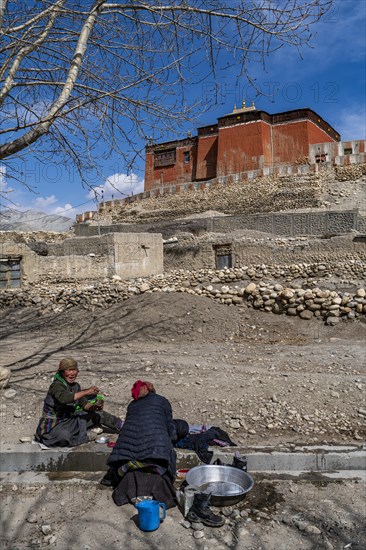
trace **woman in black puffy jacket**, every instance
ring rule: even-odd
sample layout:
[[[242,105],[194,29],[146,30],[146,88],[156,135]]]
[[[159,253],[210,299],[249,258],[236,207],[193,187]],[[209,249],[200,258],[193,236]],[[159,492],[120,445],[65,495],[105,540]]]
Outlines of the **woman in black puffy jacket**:
[[[128,407],[125,421],[113,450],[107,461],[110,468],[109,477],[113,473],[115,490],[112,497],[117,505],[124,504],[139,496],[151,496],[158,501],[167,503],[167,507],[174,506],[175,492],[172,483],[175,477],[176,469],[176,454],[174,448],[174,444],[177,439],[176,425],[173,419],[171,406],[168,400],[163,396],[156,394],[154,387],[151,383],[138,380],[133,386],[131,391],[133,400]]]
[[[108,465],[116,465],[120,467],[131,462],[139,462],[149,465],[163,466],[173,477],[175,476],[176,458],[173,445],[176,439],[175,425],[173,421],[171,405],[166,398],[155,393],[155,389],[151,383],[138,380],[131,389],[133,400],[127,408],[127,414],[116,444],[108,460]]]

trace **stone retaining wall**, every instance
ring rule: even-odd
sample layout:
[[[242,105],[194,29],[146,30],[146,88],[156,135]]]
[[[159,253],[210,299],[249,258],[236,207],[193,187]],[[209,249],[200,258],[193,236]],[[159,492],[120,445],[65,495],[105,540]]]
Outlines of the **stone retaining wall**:
[[[309,145],[309,155],[294,164],[283,163],[267,166],[260,169],[229,174],[204,181],[192,182],[178,182],[169,186],[158,187],[132,196],[99,204],[99,216],[103,217],[106,211],[113,211],[115,207],[143,201],[152,197],[160,197],[166,195],[177,194],[188,191],[208,189],[218,185],[226,186],[235,183],[246,183],[262,177],[290,177],[309,176],[334,167],[336,171],[344,169],[347,174],[349,168],[359,170],[360,177],[364,172],[360,165],[366,164],[366,140],[355,140],[346,142],[329,142]],[[97,219],[97,213],[89,211],[76,216],[76,223],[82,223],[86,221]]]
[[[292,213],[278,213],[251,215],[228,216],[208,219],[208,231],[217,232],[227,232],[239,229],[249,229],[276,235],[292,236],[309,235],[323,235],[329,233],[347,233],[358,228],[358,213],[356,209],[353,211],[348,211]]]
[[[216,265],[215,251],[216,247],[224,244],[230,246],[233,267],[239,267],[245,265],[265,265],[269,276],[277,278],[281,272],[285,274],[286,279],[296,275],[305,282],[320,277],[337,277],[338,281],[355,279],[359,281],[366,279],[366,243],[353,243],[350,239],[340,238],[327,239],[320,241],[309,241],[305,238],[289,240],[281,239],[275,239],[271,241],[251,239],[239,240],[223,237],[212,242],[200,242],[193,239],[167,245],[164,249],[164,268],[165,272],[180,268],[184,268],[188,270],[213,269]],[[319,265],[326,266],[322,272],[317,269]],[[299,266],[309,266],[304,268]]]
[[[366,233],[366,217],[360,215],[356,209],[348,211],[319,211],[284,213],[252,214],[244,214],[232,216],[221,216],[209,218],[197,218],[193,220],[177,220],[175,225],[183,230],[191,224],[199,224],[202,230],[213,232],[228,232],[240,229],[254,230],[277,235],[292,236],[310,235],[319,236],[330,233],[348,233],[353,230]],[[125,223],[99,226],[102,235],[113,232],[131,233],[144,232],[161,232],[164,237],[169,236],[172,222],[141,223],[137,224]],[[98,234],[98,227],[93,225],[77,224],[74,229],[77,236],[90,236]]]
[[[149,292],[184,292],[208,297],[226,305],[245,306],[277,314],[285,314],[307,320],[318,317],[328,324],[334,325],[342,319],[352,320],[366,315],[366,292],[364,288],[359,288],[354,292],[344,292],[317,288],[303,288],[296,285],[288,285],[264,280],[271,275],[264,265],[220,270],[202,270],[194,272],[179,270],[166,275],[159,275],[133,281],[121,281],[118,276],[85,286],[37,284],[23,290],[2,292],[0,296],[0,308],[36,306],[40,311],[57,313],[75,306],[90,310],[96,307],[107,308],[114,303],[123,301],[134,295]],[[310,266],[297,266],[297,269],[310,269]],[[279,272],[279,277],[283,277],[284,273]],[[322,266],[318,266],[319,271],[323,271]]]

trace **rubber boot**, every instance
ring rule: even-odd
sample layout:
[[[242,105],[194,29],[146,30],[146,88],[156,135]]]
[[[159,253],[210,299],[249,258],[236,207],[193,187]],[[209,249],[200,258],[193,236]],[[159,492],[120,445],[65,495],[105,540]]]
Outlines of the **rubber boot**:
[[[247,457],[245,456],[241,456],[237,451],[234,456],[232,466],[239,469],[244,470],[242,471],[247,472]]]
[[[222,516],[216,515],[211,511],[210,506],[210,495],[202,493],[195,493],[193,504],[189,511],[187,515],[187,520],[193,523],[202,523],[207,526],[212,527],[220,527],[225,524],[225,520]]]

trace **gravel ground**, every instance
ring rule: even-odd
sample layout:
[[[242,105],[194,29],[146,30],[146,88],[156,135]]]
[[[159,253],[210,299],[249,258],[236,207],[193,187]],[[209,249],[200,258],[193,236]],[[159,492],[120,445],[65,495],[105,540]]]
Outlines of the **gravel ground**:
[[[59,314],[40,315],[34,308],[1,311],[0,326],[2,337],[2,365],[12,369],[11,385],[1,403],[2,426],[1,441],[15,443],[22,437],[32,435],[42,406],[43,399],[59,361],[65,355],[75,356],[80,364],[79,380],[83,388],[95,384],[108,394],[106,408],[123,416],[130,397],[130,387],[137,378],[152,380],[158,391],[171,400],[175,416],[193,422],[203,422],[220,426],[229,431],[237,443],[286,443],[361,442],[366,434],[365,421],[365,343],[366,325],[360,321],[343,322],[331,328],[318,321],[303,321],[286,316],[275,316],[250,309],[216,303],[204,297],[174,293],[156,293],[137,296],[104,310],[86,311],[76,307]]]
[[[79,378],[83,388],[95,383],[108,394],[106,409],[123,416],[130,397],[130,387],[137,378],[151,380],[159,392],[171,400],[175,417],[222,426],[238,444],[284,445],[298,443],[361,443],[365,435],[365,343],[366,325],[360,321],[344,322],[332,327],[316,321],[305,321],[217,303],[204,297],[170,292],[136,296],[104,310],[87,311],[76,307],[59,314],[43,314],[32,308],[1,311],[2,365],[12,368],[12,378],[1,402],[1,443],[18,443],[20,438],[33,436],[44,396],[61,356],[74,355],[80,363]],[[181,525],[183,517],[175,508],[156,532],[148,534],[138,530],[135,511],[130,505],[118,509],[112,502],[109,489],[102,490],[97,481],[41,484],[24,486],[15,484],[1,487],[2,549],[9,550],[40,548],[97,550],[101,548],[135,550],[180,547],[186,549],[223,550],[228,547],[240,550],[348,549],[359,550],[365,547],[365,484],[353,482],[268,481],[257,479],[254,488],[246,500],[233,510],[226,510],[226,525],[218,530],[205,528],[196,532]]]

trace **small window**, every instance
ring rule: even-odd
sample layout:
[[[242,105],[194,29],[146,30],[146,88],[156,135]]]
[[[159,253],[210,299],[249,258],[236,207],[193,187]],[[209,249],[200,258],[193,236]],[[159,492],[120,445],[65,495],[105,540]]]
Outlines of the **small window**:
[[[344,155],[351,155],[353,153],[352,148],[345,148],[344,151]]]
[[[185,151],[184,154],[184,163],[189,163],[190,161],[190,151]]]
[[[231,268],[232,266],[232,253],[231,244],[227,244],[229,245],[219,245],[215,247],[215,257],[216,269]]]
[[[0,289],[15,288],[21,288],[21,279],[20,258],[13,259],[9,258],[0,259]]]
[[[325,163],[326,161],[326,154],[317,154],[315,157],[316,164],[317,163]]]

